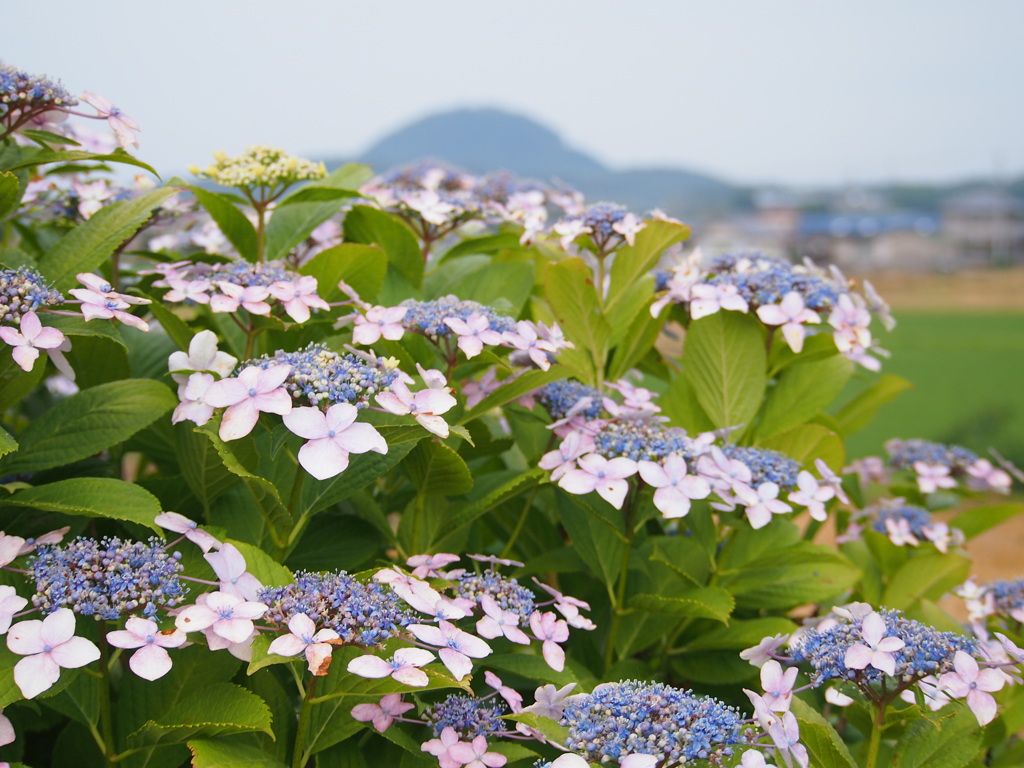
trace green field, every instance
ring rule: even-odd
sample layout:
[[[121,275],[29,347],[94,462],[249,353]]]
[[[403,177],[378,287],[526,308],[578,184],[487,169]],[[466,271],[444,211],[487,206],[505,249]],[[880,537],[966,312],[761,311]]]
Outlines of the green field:
[[[864,431],[852,437],[849,446],[851,458],[879,452],[885,439],[918,437],[944,442],[955,442],[983,454],[992,446],[1019,465],[1024,467],[1024,314],[903,312],[896,315],[900,325],[891,333],[882,333],[881,345],[892,352],[892,358],[883,362],[883,371],[907,378],[915,387],[881,409],[876,420]],[[855,382],[845,396],[852,395],[861,384]]]

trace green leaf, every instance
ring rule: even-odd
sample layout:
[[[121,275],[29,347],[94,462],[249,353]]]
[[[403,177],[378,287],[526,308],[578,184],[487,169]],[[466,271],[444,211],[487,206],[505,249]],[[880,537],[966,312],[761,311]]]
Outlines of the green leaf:
[[[768,393],[762,419],[756,432],[760,435],[773,435],[785,429],[804,423],[827,407],[844,387],[852,374],[854,364],[844,356],[836,354],[821,360],[791,365],[782,371],[775,386]]]
[[[432,440],[419,442],[409,454],[405,466],[418,493],[424,497],[459,495],[467,493],[473,486],[473,478],[468,466],[455,450],[445,444]]]
[[[625,329],[621,339],[616,341],[607,376],[608,380],[616,380],[626,375],[651,349],[664,327],[664,316],[652,317],[646,308],[652,302],[649,293],[643,305],[645,309],[637,314],[629,325]]]
[[[720,311],[691,323],[686,337],[683,360],[684,374],[690,377],[697,400],[716,428],[732,427],[750,424],[761,405],[766,385],[766,371],[763,328],[756,317],[732,311]]]
[[[214,221],[228,240],[246,261],[255,262],[257,255],[257,234],[255,228],[243,212],[226,196],[200,187],[187,186]]]
[[[802,604],[819,602],[834,597],[855,584],[860,576],[860,570],[843,555],[826,546],[800,542],[794,546],[770,552],[739,569],[738,573],[720,579],[720,583],[736,597],[737,608],[760,610],[787,610]]]
[[[247,667],[246,674],[250,676],[262,669],[270,666],[289,663],[301,660],[305,666],[306,662],[304,656],[286,656],[267,652],[274,638],[270,637],[265,633],[256,635],[251,644],[252,656]]]
[[[710,618],[727,624],[736,603],[729,591],[720,587],[698,587],[670,596],[647,594],[638,594],[629,599],[629,607],[647,612],[682,617]]]
[[[74,146],[81,146],[78,142],[71,138],[43,130],[22,129],[18,132],[23,136],[27,137],[44,146],[50,144]]]
[[[159,500],[139,485],[111,478],[82,477],[63,480],[18,491],[9,497],[0,499],[2,505],[25,507],[78,516],[97,517],[134,522],[162,534],[161,530],[154,522],[154,518],[162,512]]]
[[[0,427],[0,457],[4,456],[18,449],[18,443],[6,430]]]
[[[763,447],[779,451],[799,462],[805,467],[810,467],[816,458],[821,458],[833,471],[838,471],[845,465],[845,447],[840,437],[830,430],[820,424],[804,424],[785,430],[758,442]]]
[[[210,738],[232,734],[257,731],[273,736],[269,709],[262,699],[244,688],[230,683],[217,683],[205,687],[182,699],[160,716],[159,720],[149,720],[128,737],[129,747],[136,748],[177,744],[195,738]]]
[[[245,559],[246,565],[246,571],[250,573],[266,587],[285,586],[294,583],[294,575],[284,566],[279,564],[269,555],[259,548],[244,542],[233,540],[227,540],[235,546]]]
[[[389,268],[393,267],[400,273],[417,289],[423,281],[424,258],[415,234],[406,224],[383,212],[366,206],[354,206],[347,214],[344,221],[345,236],[348,241],[370,245],[375,243],[387,253]]]
[[[898,743],[891,764],[904,768],[964,768],[973,762],[982,746],[981,730],[973,713],[964,705],[958,702],[955,711],[950,715],[933,720],[925,719],[913,723]]]
[[[127,346],[119,329],[111,324],[103,322],[88,322],[79,316],[71,316],[48,314],[46,318],[46,325],[56,328],[69,337],[86,337],[101,338],[116,343],[127,351]]]
[[[0,219],[3,219],[9,213],[17,207],[21,198],[21,191],[20,184],[16,175],[8,171],[0,171]]]
[[[338,286],[339,281],[343,281],[354,289],[365,300],[373,301],[380,292],[386,274],[388,262],[386,253],[380,247],[353,243],[345,243],[319,253],[299,270],[301,274],[313,276],[317,279],[317,294],[327,302],[336,302],[349,297]]]
[[[694,639],[686,642],[685,647],[689,650],[730,650],[739,651],[756,645],[765,637],[792,633],[798,625],[788,619],[780,617],[765,617],[744,620],[732,618],[727,626],[716,627],[703,631]]]
[[[5,475],[33,472],[68,464],[88,457],[125,440],[169,411],[176,405],[176,398],[166,386],[151,380],[132,379],[100,385],[74,395],[58,403],[36,419],[20,435],[20,449],[0,460],[0,469]]]
[[[316,228],[339,211],[343,202],[340,198],[323,202],[302,202],[275,210],[266,228],[266,253],[264,257],[268,260],[283,259],[298,245],[309,237]]]
[[[30,154],[27,158],[7,168],[7,170],[13,171],[45,164],[56,163],[76,163],[84,160],[102,163],[114,162],[139,167],[151,173],[159,179],[159,174],[149,165],[137,159],[123,150],[118,149],[108,154],[96,154],[88,151],[72,150],[44,150]]]
[[[860,393],[838,411],[835,416],[839,426],[839,434],[846,437],[861,430],[871,422],[880,408],[893,400],[903,392],[914,387],[911,383],[901,377],[890,374],[884,374],[874,383]]]
[[[538,468],[534,468],[523,473],[518,473],[511,479],[495,488],[479,499],[471,500],[464,506],[457,508],[455,512],[444,518],[444,528],[440,533],[447,536],[470,524],[480,517],[501,504],[514,498],[525,491],[534,487],[544,480],[548,472]]]
[[[284,764],[257,747],[248,745],[229,738],[218,740],[189,740],[187,745],[192,754],[192,768],[285,768]]]
[[[666,392],[658,401],[664,415],[668,417],[671,425],[685,428],[691,435],[712,430],[716,427],[712,422],[699,403],[690,376],[685,374],[674,377]]]
[[[891,579],[884,593],[882,602],[885,606],[896,609],[907,610],[917,601],[923,599],[936,600],[949,590],[963,583],[970,574],[971,564],[969,559],[952,552],[944,555],[938,552],[918,555],[907,560]]]
[[[545,295],[548,305],[566,336],[576,347],[579,352],[590,357],[590,384],[594,384],[603,373],[612,331],[610,326],[599,309],[597,294],[595,290],[593,270],[580,258],[572,257],[548,265],[544,278]]]
[[[641,278],[654,268],[664,251],[669,247],[688,238],[690,234],[690,227],[679,223],[659,220],[648,220],[644,228],[636,234],[634,245],[622,247],[616,254],[610,272],[610,282],[606,304],[606,312],[609,319],[613,318],[631,290]],[[632,321],[631,317],[617,317],[612,323],[622,322],[626,324]]]
[[[520,247],[520,235],[511,233],[498,233],[500,234],[486,235],[481,237],[467,238],[458,243],[444,253],[442,259],[447,260],[469,255],[491,255],[507,249],[515,249]]]
[[[359,197],[358,193],[352,190],[308,186],[298,190],[287,197],[277,206],[278,210],[294,204],[305,203],[318,203],[334,201],[352,197]]]
[[[949,521],[950,527],[958,529],[962,531],[967,541],[1019,515],[1024,514],[1024,504],[1018,503],[1007,503],[1003,504],[970,508],[960,513]]]
[[[196,428],[195,431],[205,436],[213,446],[226,469],[242,479],[255,501],[261,514],[275,537],[291,529],[292,516],[283,503],[277,487],[268,479],[256,474],[247,467],[240,455],[248,454],[249,459],[256,454],[255,442],[249,437],[234,441],[229,445],[219,438],[217,423],[212,421],[204,425]]]
[[[815,709],[794,695],[791,705],[791,710],[797,719],[800,731],[800,742],[806,747],[813,766],[824,768],[859,768],[845,743],[829,722]]]
[[[614,517],[595,506],[591,506],[587,499],[570,495],[558,489],[557,494],[558,514],[575,550],[590,569],[607,587],[612,588],[617,579],[625,548],[629,544],[622,530],[621,512]],[[594,503],[616,513],[609,505],[599,499]]]
[[[239,482],[238,476],[227,470],[215,448],[205,436],[196,432],[195,426],[190,422],[174,425],[175,446],[179,465],[185,480],[191,490],[207,510],[212,502],[222,493]]]
[[[704,585],[710,570],[710,563],[707,553],[701,545],[691,537],[675,536],[666,536],[655,539],[650,560],[663,564],[694,586],[699,587]]]
[[[95,270],[136,233],[149,218],[154,210],[178,191],[174,188],[164,187],[152,191],[136,198],[107,205],[87,221],[74,228],[44,254],[39,263],[40,271],[56,284],[57,289],[64,290],[74,286],[76,274]]]
[[[569,372],[563,366],[553,365],[546,371],[535,369],[528,370],[516,377],[508,379],[476,405],[465,413],[459,423],[465,424],[477,418],[495,408],[506,404],[548,383],[568,376]]]
[[[98,678],[87,674],[78,674],[60,693],[46,701],[47,705],[78,722],[87,726],[94,725],[99,721],[100,711],[101,686]]]
[[[542,733],[550,743],[562,745],[566,744],[569,736],[569,728],[561,725],[556,721],[530,712],[520,712],[512,715],[506,715],[503,719],[525,724]]]
[[[301,504],[305,514],[315,514],[351,496],[380,478],[405,458],[419,441],[430,436],[423,428],[416,427],[379,427],[378,431],[388,443],[388,453],[383,455],[371,452],[351,456],[349,467],[340,475],[324,481],[306,477],[302,491]]]

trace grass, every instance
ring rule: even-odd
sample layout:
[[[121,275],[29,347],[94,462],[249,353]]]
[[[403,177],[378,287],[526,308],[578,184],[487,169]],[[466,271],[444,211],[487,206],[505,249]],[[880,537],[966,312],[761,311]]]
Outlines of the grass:
[[[881,344],[892,352],[892,358],[883,362],[883,371],[907,378],[916,387],[882,408],[874,422],[865,430],[849,439],[850,457],[878,454],[885,439],[918,437],[944,442],[955,442],[983,454],[992,446],[1019,465],[1024,465],[1024,313],[962,311],[960,307],[949,307],[947,311],[897,311],[898,326],[892,333],[882,333]],[[853,382],[844,396],[851,396],[865,382]],[[1019,305],[1024,308],[1024,297],[1018,297]]]

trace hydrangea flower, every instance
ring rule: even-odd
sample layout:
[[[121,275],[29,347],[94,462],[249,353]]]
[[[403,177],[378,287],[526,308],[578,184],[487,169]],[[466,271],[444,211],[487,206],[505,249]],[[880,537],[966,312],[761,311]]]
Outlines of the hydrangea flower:
[[[7,645],[12,652],[25,657],[17,662],[14,669],[14,679],[25,698],[31,699],[53,686],[59,678],[61,668],[79,668],[100,659],[100,651],[90,640],[75,636],[75,615],[69,608],[61,608],[46,616],[42,621],[34,620],[20,622],[12,627],[7,636]]]
[[[306,614],[296,613],[288,621],[288,633],[275,638],[268,648],[268,653],[285,656],[295,656],[301,653],[305,655],[309,671],[315,676],[323,676],[328,674],[333,649],[334,641],[339,641],[339,634],[328,627],[317,631],[315,623]]]
[[[371,722],[376,730],[382,733],[398,718],[406,712],[415,707],[415,703],[402,701],[402,694],[386,694],[378,704],[368,703],[355,706],[351,712],[353,719],[362,722]],[[456,735],[455,740],[459,740]]]
[[[292,370],[289,365],[278,365],[265,369],[249,365],[235,377],[214,382],[206,391],[204,396],[207,404],[217,408],[226,407],[219,430],[220,438],[225,441],[239,439],[249,434],[257,423],[261,411],[285,416],[292,408],[292,401],[287,391],[281,387]]]
[[[307,440],[299,450],[297,459],[304,469],[320,481],[338,475],[348,467],[350,453],[360,454],[371,451],[386,455],[388,448],[387,443],[372,425],[355,422],[359,410],[352,405],[340,403],[330,407],[326,412],[310,407],[294,408],[284,416],[284,424],[292,432]]]
[[[129,658],[129,666],[136,675],[150,681],[158,679],[168,673],[172,667],[172,661],[166,649],[181,647],[187,640],[186,634],[178,629],[161,631],[155,621],[131,616],[127,621],[124,629],[108,632],[106,638],[108,643],[115,647],[126,649],[138,649]]]

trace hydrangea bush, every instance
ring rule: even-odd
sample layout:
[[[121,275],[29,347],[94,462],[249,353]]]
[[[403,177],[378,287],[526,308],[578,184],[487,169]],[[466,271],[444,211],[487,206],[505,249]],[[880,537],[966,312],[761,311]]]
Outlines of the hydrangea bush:
[[[988,500],[1012,492],[1019,470],[961,447],[903,438],[887,443],[887,457],[847,457],[843,442],[908,385],[886,373],[878,336],[894,324],[882,298],[833,269],[750,253],[704,254],[688,245],[689,228],[657,211],[644,215],[558,187],[501,174],[479,177],[427,162],[374,177],[361,165],[334,169],[260,145],[165,182],[127,151],[139,126],[107,99],[0,65],[0,404],[0,634],[0,757],[10,763],[158,768],[178,766],[499,766],[663,768],[678,766],[1015,766],[1024,759],[1019,698],[1024,580],[971,580],[970,540],[1023,511],[1020,503]],[[119,148],[68,117],[105,119]],[[130,186],[111,178],[114,163],[143,171]],[[964,600],[961,622],[938,602],[951,591]]]

